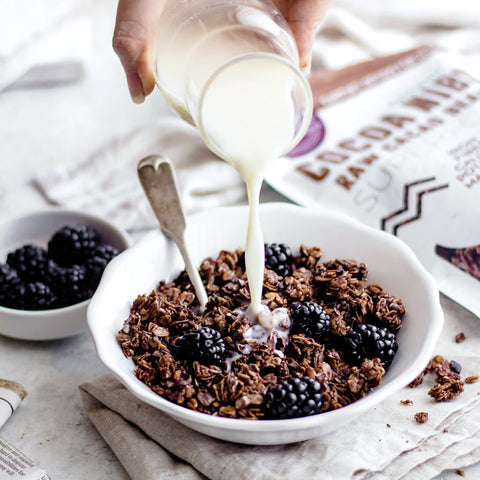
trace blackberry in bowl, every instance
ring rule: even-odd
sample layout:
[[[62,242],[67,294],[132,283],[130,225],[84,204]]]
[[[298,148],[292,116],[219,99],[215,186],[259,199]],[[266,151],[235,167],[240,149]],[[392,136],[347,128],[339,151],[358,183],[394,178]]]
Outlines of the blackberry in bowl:
[[[76,224],[74,225],[65,225],[54,233],[48,243],[48,257],[58,265],[65,267],[84,264],[93,257],[94,250],[102,244],[101,239],[97,231],[91,225],[83,224]]]
[[[0,227],[0,334],[15,338],[29,340],[47,340],[66,337],[86,331],[86,310],[91,297],[97,287],[106,264],[116,255],[130,246],[131,241],[127,233],[103,218],[78,211],[55,207],[27,213],[4,221]],[[68,246],[64,239],[72,239],[77,231],[88,231],[89,243],[84,242],[79,250],[72,243]],[[52,239],[58,232],[62,232],[63,242],[55,240],[54,247],[48,246]],[[103,255],[102,260],[98,260],[98,249],[108,250],[108,255]],[[67,226],[70,232],[64,235]],[[89,264],[96,264],[94,268]],[[64,256],[59,255],[60,250]]]
[[[192,215],[188,220],[186,241],[197,264],[209,297],[205,310],[201,312],[180,254],[173,243],[159,231],[145,236],[107,268],[87,311],[88,323],[100,360],[138,398],[193,429],[216,438],[247,444],[264,445],[296,442],[327,434],[370,409],[413,380],[429,361],[444,322],[436,283],[405,244],[393,236],[363,225],[349,217],[326,210],[272,203],[259,206],[265,245],[285,245],[291,249],[290,273],[282,275],[267,267],[264,271],[262,303],[272,312],[271,331],[249,319],[247,309],[250,299],[247,279],[242,264],[243,244],[248,223],[248,207],[228,207]],[[206,337],[200,331],[206,327],[215,331]],[[192,343],[182,340],[197,331]],[[217,341],[218,347],[212,357],[208,353]],[[174,350],[178,342],[184,354],[179,354]],[[357,333],[350,347],[347,339]]]
[[[320,413],[322,404],[321,392],[322,388],[319,382],[309,377],[293,377],[284,380],[276,386],[269,388],[266,393],[264,402],[266,413],[266,418],[273,419],[283,419],[304,417]]]
[[[270,244],[265,244],[265,267],[274,271],[279,275],[284,276],[288,276],[291,272],[292,254],[291,250],[289,246],[285,244],[279,244],[274,243]]]
[[[291,334],[304,334],[316,340],[320,341],[327,336],[331,329],[331,322],[330,317],[321,305],[312,301],[310,302],[297,302],[292,305],[291,310],[291,318],[293,323],[291,329]]]
[[[223,341],[219,332],[209,327],[203,327],[192,332],[183,335],[178,338],[174,346],[172,346],[173,355],[178,358],[194,361],[196,360],[202,363],[211,364],[219,363],[225,356],[225,346]]]

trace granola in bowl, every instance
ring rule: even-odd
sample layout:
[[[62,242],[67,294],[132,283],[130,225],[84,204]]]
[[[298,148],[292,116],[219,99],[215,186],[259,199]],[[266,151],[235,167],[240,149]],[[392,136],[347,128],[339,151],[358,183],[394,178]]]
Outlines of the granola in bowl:
[[[289,246],[284,244],[268,244],[265,251],[267,257],[263,289],[266,312],[270,312],[271,328],[267,328],[245,314],[250,298],[245,269],[243,250],[222,250],[216,258],[205,258],[200,267],[200,273],[210,299],[204,312],[200,313],[190,281],[184,270],[171,282],[162,281],[150,294],[138,296],[118,336],[124,354],[134,359],[136,377],[167,400],[195,411],[222,417],[249,419],[275,419],[300,417],[337,409],[355,402],[380,384],[398,349],[396,335],[400,329],[405,310],[401,300],[387,292],[379,285],[369,283],[367,266],[354,260],[323,261],[321,248],[302,245],[297,255],[292,255]]]
[[[88,324],[100,359],[108,369],[135,397],[193,430],[218,439],[252,445],[276,445],[301,441],[327,434],[368,411],[411,382],[427,366],[442,327],[443,317],[437,285],[409,248],[393,236],[361,224],[350,217],[320,208],[311,209],[282,203],[260,205],[260,215],[265,242],[289,245],[294,255],[292,272],[279,274],[265,270],[263,298],[272,311],[286,309],[287,315],[275,317],[277,341],[264,339],[264,331],[251,330],[242,315],[250,301],[239,248],[243,243],[248,222],[248,206],[219,208],[189,216],[186,242],[200,270],[210,298],[206,313],[201,317],[185,274],[183,260],[175,245],[159,230],[147,234],[108,266],[87,311]],[[395,357],[378,385],[363,395],[375,377],[371,370],[362,369],[362,362],[386,369],[372,357],[355,364],[341,356],[342,346],[350,331],[356,330],[356,346],[364,324],[371,324],[379,328],[400,329],[392,332],[398,345]],[[279,420],[282,408],[276,404],[268,415],[264,408],[279,387],[284,392],[308,390],[313,400],[305,408],[314,412],[321,399],[321,413]],[[137,363],[147,379],[163,388],[154,369],[147,366],[151,360],[153,365],[163,364],[167,380],[186,385],[170,389],[178,392],[179,404],[164,397],[137,377]],[[320,341],[287,326],[288,319],[296,310],[317,315],[311,333],[326,330],[331,338]],[[206,355],[220,358],[217,363],[176,357],[175,346],[205,345],[211,341],[216,347]],[[333,298],[347,284],[346,293],[359,294],[353,308]],[[401,301],[406,311],[403,315],[389,313],[391,301],[382,295],[383,291]],[[213,384],[223,386],[223,394],[231,396],[223,405],[217,404]],[[242,384],[253,388],[257,380],[262,382],[259,393],[241,393]],[[191,374],[196,367],[204,383],[198,389]],[[253,365],[260,358],[266,366],[257,373]],[[353,314],[360,316],[364,323],[350,324]],[[324,254],[305,253],[319,245]],[[245,354],[239,347],[246,344],[253,349]],[[387,323],[377,324],[377,310]],[[164,299],[151,294],[160,287]],[[185,405],[194,399],[197,403],[195,410]],[[153,320],[155,312],[164,316],[162,321]],[[359,398],[340,408],[328,409],[354,399]],[[333,295],[317,296],[321,288]],[[223,406],[228,417],[215,413]],[[228,311],[235,313],[232,322],[226,317]],[[304,360],[313,362],[314,375]],[[307,378],[320,384],[321,393]],[[179,339],[195,332],[195,338]],[[244,418],[258,418],[263,420],[250,422]],[[197,336],[199,329],[212,329]],[[263,340],[260,345],[248,341]],[[169,317],[175,321],[165,326]],[[314,301],[318,306],[304,305]],[[289,343],[288,336],[298,340]],[[359,263],[340,259],[356,259]],[[299,321],[299,329],[307,322]],[[318,262],[318,271],[312,270]]]

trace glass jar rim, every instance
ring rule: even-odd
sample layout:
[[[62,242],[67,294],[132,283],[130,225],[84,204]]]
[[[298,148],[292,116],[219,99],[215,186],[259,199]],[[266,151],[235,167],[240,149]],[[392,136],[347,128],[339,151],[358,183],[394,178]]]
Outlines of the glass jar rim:
[[[273,61],[281,63],[289,69],[302,87],[305,94],[305,110],[306,114],[302,119],[301,126],[297,131],[291,143],[280,156],[284,156],[298,144],[307,132],[313,113],[313,98],[309,82],[297,66],[290,61],[278,55],[266,52],[259,52],[239,56],[225,63],[212,74],[205,83],[200,94],[198,102],[196,118],[194,120],[197,127],[202,137],[210,150],[219,157],[225,159],[225,155],[221,151],[210,138],[206,131],[202,116],[203,105],[210,87],[220,75],[233,66],[243,61],[262,59],[266,58]]]

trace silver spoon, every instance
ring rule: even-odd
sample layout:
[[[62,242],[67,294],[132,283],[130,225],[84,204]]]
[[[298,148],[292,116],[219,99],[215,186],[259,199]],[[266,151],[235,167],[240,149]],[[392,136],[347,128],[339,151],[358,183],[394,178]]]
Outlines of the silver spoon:
[[[159,155],[151,155],[141,160],[137,168],[139,179],[152,208],[160,224],[163,233],[174,240],[184,260],[187,273],[195,291],[202,312],[204,311],[208,298],[206,291],[198,271],[192,261],[185,242],[184,234],[186,227],[186,223],[173,169],[170,160]]]

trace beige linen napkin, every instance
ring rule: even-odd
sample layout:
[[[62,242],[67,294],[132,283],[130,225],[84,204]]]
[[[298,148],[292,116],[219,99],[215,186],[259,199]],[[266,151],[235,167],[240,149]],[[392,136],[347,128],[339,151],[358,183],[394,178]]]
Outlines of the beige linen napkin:
[[[382,479],[426,480],[449,468],[458,468],[480,460],[480,384],[466,384],[464,392],[453,401],[435,403],[427,393],[433,383],[433,375],[426,376],[424,382],[416,388],[404,388],[361,417],[325,436],[296,444],[275,446],[247,446],[220,441],[195,432],[180,424],[161,412],[137,399],[110,374],[85,383],[80,386],[85,409],[89,417],[122,463],[133,480],[152,480],[169,478],[188,479],[243,480],[345,479],[366,480],[371,478]],[[445,326],[434,353],[442,355],[449,360],[454,359],[462,365],[462,378],[479,374],[480,353],[480,324],[479,319],[446,298],[442,300],[446,316]],[[421,411],[427,412],[430,416],[425,424],[415,422],[414,414]],[[455,336],[462,331],[467,339],[461,343],[456,343]],[[413,404],[403,405],[401,400],[411,400]]]

